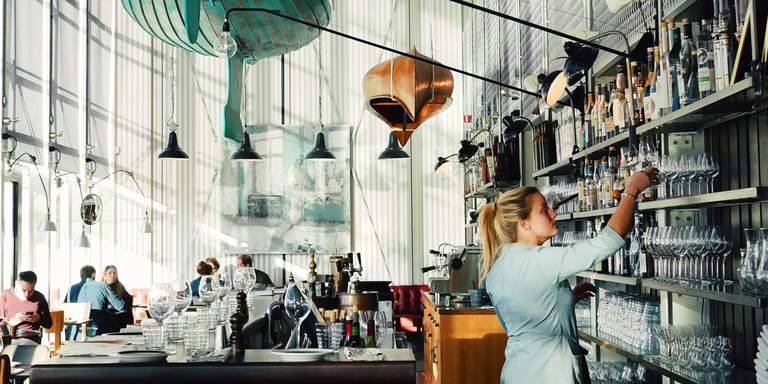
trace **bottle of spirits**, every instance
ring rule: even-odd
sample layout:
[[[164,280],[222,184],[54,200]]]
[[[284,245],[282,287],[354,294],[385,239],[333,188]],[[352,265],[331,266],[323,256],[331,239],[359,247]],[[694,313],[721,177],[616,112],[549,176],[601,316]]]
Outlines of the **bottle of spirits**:
[[[683,33],[681,43],[681,48],[679,54],[679,78],[678,82],[680,87],[680,102],[681,106],[689,105],[698,99],[699,91],[698,93],[697,58],[698,50],[693,40],[691,25],[688,19],[683,19]]]
[[[605,131],[604,133],[603,140],[607,140],[613,136],[615,128],[613,116],[613,111],[611,93],[612,88],[615,94],[615,86],[614,82],[608,82],[610,83],[603,88],[604,92],[603,96],[605,109],[604,114],[604,127]]]
[[[495,157],[491,146],[484,148],[485,165],[486,164],[488,177],[485,181],[487,184],[495,179],[496,172],[495,165]]]
[[[346,314],[345,321],[345,335],[344,339],[342,343],[343,346],[351,346],[351,345],[354,341],[353,342],[352,315],[349,310]]]
[[[645,93],[645,82],[641,73],[639,64],[635,61],[631,61],[632,85],[634,92],[630,92],[634,102],[633,105],[634,110],[632,112],[632,125],[638,126],[645,123],[645,119],[643,109],[643,97]]]
[[[714,30],[715,36],[713,43],[716,79],[716,89],[719,90],[723,89],[730,85],[731,72],[733,67],[732,51],[732,35],[730,32],[728,9],[715,13],[716,18]]]
[[[367,334],[365,348],[377,348],[376,335],[376,327],[374,317],[374,311],[368,311],[367,313],[366,332]]]
[[[711,32],[712,24],[705,19],[701,21],[701,29],[699,36],[697,58],[697,67],[699,97],[703,98],[708,96],[716,91],[714,64],[714,55],[712,43]]]
[[[588,198],[587,210],[595,210],[599,208],[598,203],[598,191],[599,189],[598,184],[599,180],[598,173],[598,166],[594,163],[592,163],[590,171],[592,176],[587,182]]]
[[[627,253],[627,265],[625,266],[625,270],[626,275],[635,277],[636,278],[643,278],[643,273],[641,267],[641,254],[644,254],[642,239],[642,218],[639,213],[636,213],[634,220],[634,228],[631,234],[629,249]]]
[[[612,207],[613,176],[610,171],[608,163],[608,157],[604,156],[601,161],[601,191],[600,195],[601,201],[601,208],[608,208]]]
[[[359,313],[356,308],[353,308],[352,313],[351,338],[351,339],[347,346],[353,348],[362,348],[365,344],[361,341],[360,328],[360,318]]]
[[[627,129],[625,112],[626,108],[625,104],[626,104],[624,89],[618,88],[618,81],[612,81],[610,84],[611,92],[610,90],[611,98],[611,112],[612,116],[613,130],[609,130],[610,137],[612,137]],[[620,73],[623,73],[623,66],[619,64],[619,69]],[[622,74],[618,76],[624,76]]]
[[[654,100],[656,104],[656,109],[660,115],[662,109],[669,109],[671,106],[671,102],[670,98],[671,94],[671,84],[669,80],[670,76],[669,71],[669,37],[668,39],[669,34],[666,23],[662,22],[660,27],[659,50],[659,55],[656,59],[657,63],[656,82],[657,96]],[[657,114],[654,114],[654,118],[656,118]]]
[[[602,84],[598,84],[597,89],[597,99],[596,104],[593,109],[593,126],[595,126],[595,144],[599,143],[605,140],[605,134],[606,130],[605,123],[605,119],[606,107],[604,97],[604,87]]]
[[[679,83],[680,64],[679,62],[681,47],[680,30],[674,26],[674,20],[668,22],[669,36],[669,45],[670,49],[668,58],[669,58],[671,89],[670,97],[672,110],[674,111],[680,109],[680,101],[682,84]]]
[[[577,198],[577,211],[584,211],[586,208],[586,200],[585,185],[586,181],[585,174],[586,176],[585,168],[584,164],[579,164],[582,166],[577,168],[576,180]]]
[[[608,157],[609,161],[609,170],[613,177],[611,197],[611,206],[618,206],[618,204],[623,186],[623,180],[621,176],[618,172],[619,168],[618,161],[618,155],[615,147],[609,147],[609,153]]]
[[[491,179],[489,170],[487,162],[487,158],[486,153],[484,147],[485,147],[484,143],[478,143],[478,147],[483,149],[478,151],[480,153],[480,157],[481,179],[483,184],[489,183]]]
[[[590,91],[587,95],[587,104],[583,118],[584,122],[582,125],[581,145],[581,149],[583,150],[593,145],[592,138],[593,134],[592,115],[593,115],[594,103],[593,93]]]

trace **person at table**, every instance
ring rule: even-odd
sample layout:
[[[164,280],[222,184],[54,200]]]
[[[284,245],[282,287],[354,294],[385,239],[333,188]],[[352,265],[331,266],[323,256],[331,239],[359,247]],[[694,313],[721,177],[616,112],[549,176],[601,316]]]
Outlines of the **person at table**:
[[[252,256],[245,254],[240,254],[236,259],[236,264],[237,268],[246,267],[253,268],[256,274],[256,288],[273,287],[275,286],[268,274],[262,271],[252,267]]]
[[[212,267],[212,273],[214,274],[218,272],[220,268],[220,265],[218,261],[215,257],[209,257],[204,260]]]
[[[658,182],[658,170],[651,169],[634,174],[628,179],[618,207],[605,228],[595,238],[563,247],[547,247],[541,246],[559,232],[555,224],[556,213],[547,203],[543,195],[535,187],[522,187],[503,193],[496,202],[485,204],[480,210],[479,228],[483,244],[483,260],[481,274],[500,321],[508,337],[505,352],[505,361],[500,380],[501,384],[524,383],[560,384],[565,383],[589,383],[589,375],[583,348],[579,347],[574,310],[574,301],[590,296],[595,287],[590,285],[576,287],[573,291],[567,279],[612,255],[625,245],[624,237],[631,227],[637,196],[652,184]]]
[[[191,287],[193,297],[199,297],[199,287],[202,276],[207,275],[211,275],[213,272],[211,265],[207,262],[203,260],[201,260],[197,263],[196,270],[199,276],[195,279],[190,282],[190,289]]]
[[[52,326],[52,321],[48,304],[43,294],[35,290],[38,276],[32,271],[19,272],[14,288],[5,289],[0,296],[0,316],[3,322],[12,329],[11,334],[16,337],[26,338],[37,343],[41,343],[41,328],[48,328]]]
[[[70,287],[64,299],[64,303],[72,303],[77,302],[79,295],[80,290],[85,283],[87,278],[93,279],[96,273],[96,271],[94,267],[90,265],[84,265],[80,270],[80,278],[81,280]]]
[[[96,281],[92,278],[87,278],[80,291],[77,301],[81,303],[90,303],[91,307],[90,316],[94,323],[89,325],[89,329],[95,327],[95,333],[99,334],[119,331],[121,327],[119,321],[114,314],[109,312],[110,306],[115,311],[119,312],[126,310],[126,306],[125,301],[121,298],[103,281]]]
[[[115,315],[117,323],[121,328],[134,322],[132,310],[133,306],[133,297],[125,288],[123,284],[119,281],[117,268],[113,265],[109,265],[104,268],[102,278],[102,282],[106,283],[115,294],[124,301],[125,310],[121,311],[117,311],[113,306],[109,305],[107,310],[111,313]]]

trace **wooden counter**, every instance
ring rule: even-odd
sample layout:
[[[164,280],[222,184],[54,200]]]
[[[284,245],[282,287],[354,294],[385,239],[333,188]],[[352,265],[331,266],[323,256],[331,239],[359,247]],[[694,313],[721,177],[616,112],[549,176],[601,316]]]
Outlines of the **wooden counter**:
[[[504,353],[507,337],[492,307],[478,308],[461,308],[435,307],[430,293],[423,293],[424,313],[423,327],[424,342],[425,378],[428,384],[498,384],[505,357]]]

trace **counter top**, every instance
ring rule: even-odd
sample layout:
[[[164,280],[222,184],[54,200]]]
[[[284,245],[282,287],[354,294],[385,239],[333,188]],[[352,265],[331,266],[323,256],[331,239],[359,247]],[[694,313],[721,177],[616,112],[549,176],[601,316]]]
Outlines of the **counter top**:
[[[488,305],[479,307],[472,307],[468,305],[453,306],[455,305],[448,306],[440,305],[436,306],[433,301],[433,296],[431,292],[423,292],[423,299],[429,302],[430,305],[435,307],[438,313],[442,315],[460,315],[483,314],[491,314],[495,315],[495,309],[492,305]],[[456,293],[462,295],[467,295],[463,293]],[[444,293],[448,295],[452,293]]]

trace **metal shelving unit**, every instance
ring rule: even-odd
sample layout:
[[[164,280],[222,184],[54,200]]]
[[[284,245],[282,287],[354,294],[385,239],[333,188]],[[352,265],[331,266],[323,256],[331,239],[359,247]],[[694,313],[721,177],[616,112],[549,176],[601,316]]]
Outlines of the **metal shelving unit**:
[[[735,84],[697,101],[640,126],[636,130],[638,135],[662,129],[687,130],[697,130],[719,124],[746,114],[751,111],[753,97],[750,94],[754,84],[751,78],[746,78]],[[629,139],[626,131],[588,148],[556,163],[533,173],[533,177],[552,176],[567,173],[573,162],[622,143]]]
[[[742,204],[765,200],[768,198],[768,189],[761,187],[752,187],[735,190],[723,191],[697,195],[666,199],[639,203],[637,208],[641,211],[648,211],[672,208],[687,208],[706,207]],[[569,218],[560,218],[558,214],[558,220],[572,220],[598,217],[613,214],[617,208],[611,208],[571,213]]]
[[[741,290],[740,286],[736,283],[729,285],[722,285],[718,284],[707,287],[695,286],[685,286],[674,283],[668,283],[652,278],[642,280],[642,287],[694,297],[698,297],[720,302],[759,308],[768,308],[768,297],[755,296]]]
[[[468,193],[464,195],[465,199],[480,198],[488,198],[504,192],[513,188],[520,186],[520,183],[515,184],[498,184],[494,181],[483,185],[482,189]]]
[[[641,286],[643,279],[618,275],[607,274],[589,271],[584,271],[576,274],[577,277],[588,278],[597,281],[602,281],[622,284],[632,286]]]

